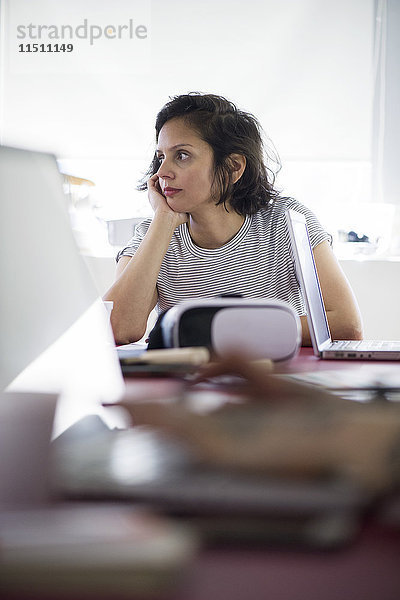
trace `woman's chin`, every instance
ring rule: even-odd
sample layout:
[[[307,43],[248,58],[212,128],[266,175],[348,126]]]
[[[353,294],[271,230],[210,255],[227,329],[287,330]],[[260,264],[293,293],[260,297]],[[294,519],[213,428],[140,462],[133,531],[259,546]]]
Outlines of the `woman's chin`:
[[[182,206],[181,205],[182,203],[177,202],[179,201],[173,201],[175,200],[171,197],[172,198],[166,198],[167,203],[170,208],[175,212],[179,213],[184,212],[186,212],[185,208]]]

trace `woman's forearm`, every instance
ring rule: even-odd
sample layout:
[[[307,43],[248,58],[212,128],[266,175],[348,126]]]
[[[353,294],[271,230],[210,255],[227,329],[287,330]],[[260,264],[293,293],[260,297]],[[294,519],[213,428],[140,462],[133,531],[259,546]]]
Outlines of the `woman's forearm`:
[[[113,301],[114,305],[111,317],[111,322],[116,342],[120,344],[136,341],[144,335],[146,329],[148,317],[157,300],[156,284],[162,261],[166,253],[174,231],[177,225],[177,220],[173,214],[165,213],[156,213],[136,253],[129,261],[115,282],[105,295],[103,299]]]
[[[359,340],[363,339],[363,330],[362,321],[360,316],[354,309],[349,311],[341,310],[327,310],[327,317],[332,339],[335,340]]]
[[[362,322],[358,315],[350,315],[347,319],[343,317],[342,311],[327,311],[327,317],[332,339],[335,340],[361,340],[363,336]],[[302,346],[312,346],[311,339],[308,325],[307,316],[300,316],[302,332]]]

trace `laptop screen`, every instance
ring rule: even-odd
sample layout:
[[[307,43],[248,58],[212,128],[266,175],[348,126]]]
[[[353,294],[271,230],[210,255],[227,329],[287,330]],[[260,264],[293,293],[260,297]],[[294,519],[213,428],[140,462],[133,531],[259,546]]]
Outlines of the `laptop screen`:
[[[3,291],[0,297],[0,391],[7,387],[11,391],[50,392],[60,394],[55,425],[56,435],[82,417],[95,412],[106,419],[109,412],[102,408],[101,401],[113,402],[124,393],[124,384],[106,311],[74,239],[62,189],[62,181],[55,158],[51,155],[0,146],[0,229],[2,244],[0,263]]]
[[[307,309],[307,318],[312,342],[315,351],[319,351],[326,342],[331,341],[331,337],[328,324],[317,272],[305,218],[303,214],[297,212],[289,209],[286,214],[296,272]]]

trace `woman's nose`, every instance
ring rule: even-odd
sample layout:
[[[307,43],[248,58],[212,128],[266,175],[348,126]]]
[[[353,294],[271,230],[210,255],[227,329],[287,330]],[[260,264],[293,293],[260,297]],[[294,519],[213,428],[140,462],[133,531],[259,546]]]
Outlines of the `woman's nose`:
[[[172,169],[171,170],[169,162],[165,159],[164,159],[161,164],[157,172],[157,174],[160,178],[164,179],[165,178],[172,178],[174,177]]]

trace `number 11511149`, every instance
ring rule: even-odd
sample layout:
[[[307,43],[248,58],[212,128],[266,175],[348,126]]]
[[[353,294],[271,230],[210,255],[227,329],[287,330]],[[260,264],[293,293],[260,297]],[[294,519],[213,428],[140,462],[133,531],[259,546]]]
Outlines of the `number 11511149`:
[[[47,43],[49,44],[25,43],[27,44],[19,44],[18,49],[19,52],[26,52],[30,53],[41,52],[73,52],[73,43],[63,44],[54,43],[56,44]]]

